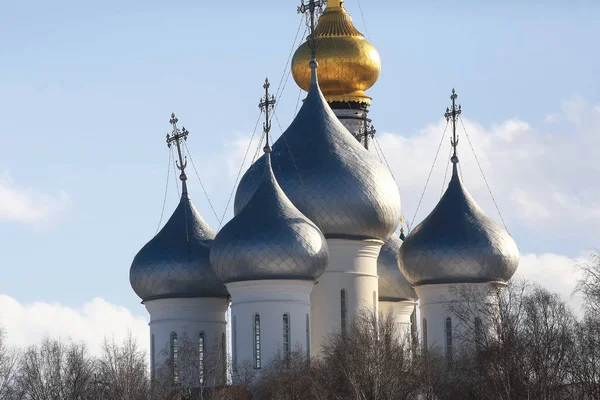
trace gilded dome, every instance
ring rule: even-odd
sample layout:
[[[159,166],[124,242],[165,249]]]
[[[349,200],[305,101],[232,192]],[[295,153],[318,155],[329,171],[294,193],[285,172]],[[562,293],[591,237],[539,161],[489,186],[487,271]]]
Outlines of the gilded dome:
[[[394,232],[399,223],[401,206],[399,192],[391,173],[374,155],[364,148],[340,122],[327,103],[318,86],[315,69],[311,86],[307,97],[292,123],[274,144],[271,155],[273,170],[279,184],[287,196],[298,209],[319,227],[326,237],[348,237],[360,239],[377,239],[384,241]],[[241,180],[236,193],[233,213],[239,214],[260,184],[266,156],[262,156],[250,167]]]
[[[396,234],[392,234],[385,242],[380,251],[378,258],[377,272],[379,277],[379,301],[404,301],[406,300],[413,301],[417,299],[417,295],[411,285],[402,274],[398,266],[397,258],[399,249],[403,241]]]
[[[213,243],[210,254],[211,263],[215,272],[225,282],[271,279],[315,280],[324,272],[328,261],[328,247],[324,236],[317,226],[299,211],[286,196],[273,175],[269,154],[266,153],[261,182],[251,198],[232,220],[227,223],[218,233]]]
[[[424,221],[410,232],[400,248],[398,258],[400,269],[409,282],[415,285],[435,283],[452,283],[508,281],[517,270],[519,259],[519,252],[516,244],[508,232],[483,213],[460,180],[454,163],[452,178],[446,191],[437,206]]]
[[[353,25],[351,17],[345,9],[342,1],[331,0],[327,2],[327,7],[319,19],[315,31],[317,57],[319,61],[319,81],[320,87],[328,102],[358,102],[370,104],[371,100],[364,92],[375,84],[379,76],[381,68],[381,60],[378,52]],[[292,60],[292,74],[297,84],[305,91],[309,90],[311,79],[309,64],[311,57],[311,52],[307,41],[296,50]]]
[[[184,190],[179,205],[159,233],[142,248],[135,257],[130,269],[130,283],[137,295],[144,301],[162,298],[205,297],[228,297],[227,289],[212,270],[209,259],[209,251],[215,233],[202,218],[191,202],[184,185]]]

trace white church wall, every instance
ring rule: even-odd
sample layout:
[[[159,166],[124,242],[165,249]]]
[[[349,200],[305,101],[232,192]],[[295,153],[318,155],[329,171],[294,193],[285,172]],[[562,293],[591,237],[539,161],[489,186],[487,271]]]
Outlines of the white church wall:
[[[311,338],[311,354],[317,357],[329,334],[340,331],[342,322],[342,313],[344,313],[347,327],[356,315],[363,310],[370,311],[378,311],[378,291],[377,258],[383,242],[376,240],[327,239],[329,250],[329,263],[325,272],[317,281],[311,295],[311,313],[312,319]],[[342,300],[342,289],[344,293],[344,300]]]
[[[460,332],[474,332],[474,327],[464,327],[460,325],[460,321],[449,308],[453,304],[464,300],[457,294],[464,290],[481,294],[470,297],[493,306],[495,300],[489,295],[490,283],[463,283],[461,284],[435,284],[423,285],[415,287],[419,300],[419,309],[420,313],[418,322],[420,343],[429,347],[438,348],[444,355],[450,351],[455,352],[465,344],[460,341]],[[474,314],[468,318],[474,320],[478,316]],[[483,324],[485,325],[486,318],[481,318]],[[483,325],[482,329],[490,329]],[[447,318],[450,318],[450,324],[448,324]],[[475,338],[469,338],[470,342]]]
[[[232,338],[232,350],[233,376],[235,381],[238,374],[246,373],[246,369],[250,367],[257,373],[264,369],[277,354],[284,355],[284,324],[289,328],[288,345],[289,351],[299,350],[308,355],[310,336],[310,294],[315,283],[311,281],[287,280],[255,280],[257,281],[236,282],[226,284],[232,298],[231,308]],[[259,323],[259,362],[256,358],[256,343],[257,337],[255,329],[257,316]],[[284,315],[289,319],[284,323]]]
[[[409,340],[410,338],[412,324],[411,317],[416,302],[408,301],[399,301],[395,302],[387,301],[379,301],[379,313],[384,316],[390,313],[394,319],[400,340]]]
[[[212,351],[221,344],[222,336],[227,331],[226,313],[228,304],[226,299],[222,298],[171,298],[146,301],[144,303],[150,316],[151,369],[158,368],[171,357],[171,335],[174,331],[180,344],[186,336],[189,340],[199,340],[201,332],[204,332],[205,347],[207,351]]]

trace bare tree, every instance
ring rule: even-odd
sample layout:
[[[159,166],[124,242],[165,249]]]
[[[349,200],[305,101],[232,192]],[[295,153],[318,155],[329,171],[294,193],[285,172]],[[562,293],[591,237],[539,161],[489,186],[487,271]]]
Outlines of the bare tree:
[[[15,349],[8,346],[6,342],[6,337],[4,329],[0,326],[0,399],[9,400],[15,399],[15,382],[19,359],[19,352]]]
[[[102,353],[98,361],[98,372],[94,383],[100,391],[101,395],[98,399],[115,400],[145,400],[149,398],[149,385],[148,368],[146,360],[146,354],[139,347],[139,346],[130,331],[121,344],[116,343],[113,339],[105,338],[102,348]]]
[[[65,344],[59,340],[46,338],[39,346],[30,346],[24,353],[20,361],[16,381],[16,391],[18,399],[30,400],[94,399],[93,375],[94,371],[94,361],[83,344],[77,344],[72,342]]]
[[[584,297],[586,307],[586,311],[590,314],[592,318],[600,319],[600,253],[597,249],[595,253],[591,254],[588,262],[576,265],[576,270],[578,270],[581,275],[576,287],[576,292],[581,293]]]
[[[155,398],[165,399],[169,398],[201,400],[215,398],[222,391],[215,390],[227,385],[229,364],[225,345],[221,337],[215,337],[207,343],[212,343],[211,347],[205,347],[204,337],[200,343],[198,338],[191,339],[188,335],[183,335],[177,342],[177,358],[170,357],[170,349],[166,348],[160,352],[160,356],[165,362],[156,369],[152,385],[152,391]]]

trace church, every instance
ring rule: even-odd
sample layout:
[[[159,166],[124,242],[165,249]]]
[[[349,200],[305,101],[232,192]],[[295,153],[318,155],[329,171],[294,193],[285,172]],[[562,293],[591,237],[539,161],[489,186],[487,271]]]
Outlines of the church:
[[[202,364],[206,350],[219,342],[227,352],[223,368],[234,382],[238,366],[245,364],[260,372],[277,355],[300,349],[307,358],[318,357],[324,341],[331,333],[344,333],[353,319],[361,312],[391,313],[402,334],[417,333],[421,346],[438,346],[451,355],[456,322],[448,312],[447,303],[453,301],[451,288],[457,285],[475,288],[508,282],[518,267],[519,250],[507,231],[483,213],[462,182],[458,168],[456,122],[461,110],[454,90],[445,117],[453,126],[452,176],[443,197],[421,224],[403,234],[400,192],[391,171],[368,147],[375,133],[368,115],[372,100],[365,92],[377,82],[381,66],[378,52],[355,27],[342,1],[330,0],[316,22],[315,11],[319,2],[313,0],[299,8],[310,13],[311,30],[307,40],[294,53],[291,70],[295,81],[308,94],[294,119],[277,141],[270,142],[270,115],[275,101],[265,81],[265,96],[260,103],[266,117],[264,154],[253,163],[240,180],[235,196],[234,217],[216,233],[192,204],[180,145],[187,137],[187,130],[178,128],[176,115],[171,115],[172,134],[167,137],[168,144],[177,148],[182,191],[180,202],[162,229],[136,254],[130,269],[130,284],[150,314],[151,372],[168,357],[176,363],[179,341],[186,336],[199,345]]]

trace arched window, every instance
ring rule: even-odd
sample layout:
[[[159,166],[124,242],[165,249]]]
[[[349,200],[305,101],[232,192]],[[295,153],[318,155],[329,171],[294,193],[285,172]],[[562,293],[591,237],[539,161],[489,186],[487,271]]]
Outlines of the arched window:
[[[340,296],[341,304],[341,332],[343,336],[346,334],[346,320],[347,308],[346,310],[347,304],[347,293],[345,289],[342,289],[341,292]]]
[[[205,334],[206,333],[202,332],[199,335],[198,349],[199,351],[199,379],[200,385],[204,385],[205,360],[206,345],[205,340]]]
[[[237,371],[237,329],[236,316],[234,315],[232,319],[232,362],[232,366],[234,371]]]
[[[445,323],[445,340],[447,364],[448,362],[449,366],[452,362],[452,322],[451,318],[447,317]]]
[[[289,363],[291,351],[290,328],[290,317],[287,313],[283,315],[283,350],[286,367]]]
[[[310,360],[310,328],[309,315],[307,312],[306,317],[306,350],[307,360]]]
[[[427,319],[425,318],[423,318],[423,324],[422,328],[423,334],[423,346],[425,350],[428,348],[428,342]]]
[[[155,336],[153,333],[151,336],[151,347],[150,351],[151,363],[151,378],[154,379],[155,375]]]
[[[170,336],[170,353],[172,369],[174,383],[178,383],[179,378],[178,363],[178,338],[176,332],[172,332]]]
[[[253,335],[254,337],[254,369],[261,369],[261,347],[260,324],[260,318],[259,314],[255,314],[254,317]]]

